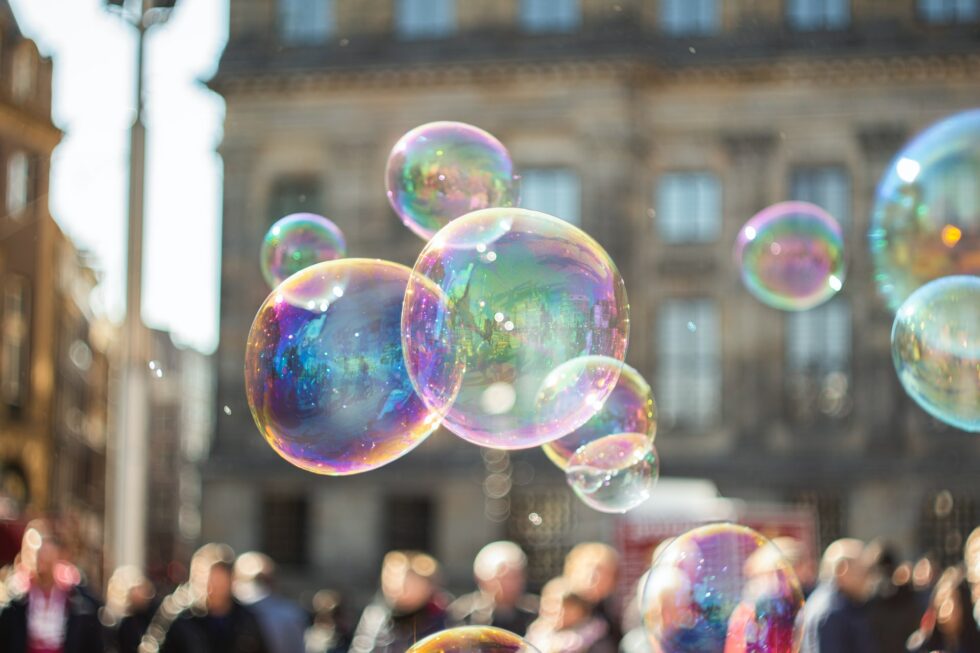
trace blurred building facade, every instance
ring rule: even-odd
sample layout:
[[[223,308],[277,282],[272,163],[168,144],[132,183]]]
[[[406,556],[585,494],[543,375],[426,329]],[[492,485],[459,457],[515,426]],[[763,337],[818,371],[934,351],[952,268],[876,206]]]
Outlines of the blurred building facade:
[[[0,2],[0,185],[2,200],[0,224],[0,467],[0,496],[8,526],[34,515],[57,514],[63,518],[80,566],[96,584],[101,580],[105,508],[105,472],[112,328],[92,306],[91,295],[99,279],[87,255],[77,250],[47,210],[50,157],[62,134],[51,120],[51,60],[41,57],[35,44],[22,36],[7,2]]]
[[[204,488],[204,537],[268,551],[300,582],[371,588],[382,552],[393,547],[427,548],[447,564],[449,580],[465,586],[473,553],[487,540],[506,535],[524,542],[541,577],[555,571],[565,547],[584,537],[609,538],[613,521],[578,505],[540,452],[482,452],[440,432],[408,457],[372,474],[340,479],[313,477],[278,459],[255,429],[244,401],[242,364],[251,319],[266,294],[256,254],[270,222],[298,209],[325,213],[346,232],[351,256],[381,257],[411,265],[423,243],[402,226],[386,203],[382,174],[389,149],[405,130],[431,120],[461,120],[482,126],[506,143],[522,173],[524,204],[577,223],[605,246],[624,273],[633,311],[628,361],[650,380],[660,409],[659,445],[665,475],[711,478],[727,496],[812,507],[819,517],[821,542],[843,534],[889,537],[911,554],[927,551],[952,559],[980,513],[975,471],[980,441],[932,421],[901,393],[888,352],[891,316],[876,296],[864,239],[876,181],[905,139],[937,118],[980,104],[980,8],[977,1],[927,0],[502,0],[231,0],[229,42],[212,85],[226,100],[221,336],[217,360],[218,420]],[[745,293],[729,254],[738,228],[756,211],[785,198],[813,201],[831,211],[846,229],[849,277],[839,298],[806,313],[777,313]]]

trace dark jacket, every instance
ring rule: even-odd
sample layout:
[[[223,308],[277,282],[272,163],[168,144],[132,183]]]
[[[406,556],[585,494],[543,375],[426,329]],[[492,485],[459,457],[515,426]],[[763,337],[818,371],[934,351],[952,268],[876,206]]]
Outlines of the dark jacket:
[[[812,594],[804,609],[803,633],[801,653],[878,653],[867,616],[862,606],[854,603],[849,599],[832,583],[822,583]]]
[[[460,597],[449,606],[449,613],[455,625],[491,626],[504,629],[524,637],[529,626],[537,617],[537,613],[539,600],[535,596],[527,595],[523,596],[513,608],[502,608],[495,606],[493,596],[477,591]]]
[[[232,608],[227,615],[220,617],[208,614],[191,617],[187,624],[190,630],[197,631],[191,636],[187,637],[188,641],[194,639],[204,642],[207,653],[268,653],[269,651],[256,618],[250,610],[236,601],[233,601]],[[174,653],[185,653],[175,648],[167,648]]]
[[[80,587],[72,587],[68,593],[66,635],[64,645],[64,653],[104,653],[105,647],[102,627],[98,619],[99,602]],[[25,653],[27,649],[27,616],[29,595],[26,594],[12,599],[0,608],[0,649],[5,653]]]
[[[890,586],[869,601],[867,608],[868,617],[877,645],[878,653],[905,653],[907,638],[918,628],[922,612],[919,601],[914,591],[909,585]]]

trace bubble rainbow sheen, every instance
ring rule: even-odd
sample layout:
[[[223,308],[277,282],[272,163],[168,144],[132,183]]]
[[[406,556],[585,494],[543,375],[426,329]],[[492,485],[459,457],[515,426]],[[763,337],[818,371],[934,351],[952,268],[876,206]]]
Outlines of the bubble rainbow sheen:
[[[448,629],[431,635],[413,645],[406,653],[538,653],[537,649],[521,637],[509,631],[489,626],[464,626]]]
[[[841,228],[833,217],[816,205],[795,201],[775,204],[754,215],[740,230],[734,249],[734,257],[745,287],[760,301],[774,308],[789,311],[807,310],[825,302],[841,289],[845,276],[843,238]]]
[[[592,441],[578,449],[569,459],[566,469],[566,480],[579,498],[593,509],[608,513],[625,513],[649,499],[651,491],[659,476],[659,458],[649,435],[643,433],[610,434]]]
[[[885,172],[878,186],[869,229],[869,244],[878,291],[890,309],[895,310],[917,289],[932,279],[956,275],[980,275],[980,108],[945,118],[926,129],[907,144],[895,157]]]
[[[641,608],[648,635],[662,653],[792,653],[798,650],[800,633],[797,618],[803,604],[803,596],[794,571],[775,546],[759,533],[747,527],[725,523],[699,527],[682,534],[664,549],[652,566],[642,593]]]
[[[386,189],[390,204],[404,225],[427,241],[441,228],[457,217],[479,209],[514,206],[519,200],[519,181],[508,151],[494,136],[479,128],[465,123],[444,121],[424,124],[406,133],[393,147],[386,166]]]
[[[623,433],[643,434],[651,444],[655,439],[657,423],[656,407],[650,386],[636,370],[628,365],[622,364],[616,385],[597,411],[588,421],[573,432],[558,439],[543,445],[542,449],[553,463],[564,470],[573,454],[583,446],[605,436]],[[565,365],[577,371],[576,378],[596,376],[596,372],[590,372],[591,368],[606,369],[610,374],[621,365],[617,360],[599,356],[589,356],[573,360]]]
[[[348,475],[375,469],[395,460],[420,444],[439,424],[439,416],[418,397],[405,370],[400,333],[401,308],[411,271],[407,267],[379,260],[343,259],[310,266],[287,279],[266,299],[256,315],[248,337],[245,356],[245,384],[248,403],[260,431],[277,454],[304,470],[327,475]],[[426,295],[427,301],[439,302],[438,290],[422,281],[414,285],[415,296]]]
[[[569,361],[583,356],[600,355],[622,362],[628,341],[629,306],[622,278],[606,252],[587,234],[559,218],[520,208],[478,210],[452,221],[430,240],[416,262],[403,313],[403,341],[408,370],[420,394],[435,411],[445,414],[445,428],[471,442],[491,448],[518,449],[538,446],[573,431],[589,420],[615,386],[620,369],[590,368],[564,391],[543,399],[542,385],[553,371]],[[443,292],[447,305],[428,304],[411,294],[412,282],[427,278]],[[459,364],[465,369],[460,388],[452,406],[444,403],[455,377],[445,375]]]
[[[914,292],[899,308],[892,329],[892,356],[899,379],[905,390],[922,408],[941,421],[966,431],[980,432],[980,277],[960,275],[933,280]]]
[[[265,236],[260,249],[260,263],[263,276],[270,287],[274,289],[287,278],[298,271],[317,263],[338,259],[346,256],[346,242],[340,229],[330,220],[322,216],[310,213],[297,213],[283,217],[272,225]]]

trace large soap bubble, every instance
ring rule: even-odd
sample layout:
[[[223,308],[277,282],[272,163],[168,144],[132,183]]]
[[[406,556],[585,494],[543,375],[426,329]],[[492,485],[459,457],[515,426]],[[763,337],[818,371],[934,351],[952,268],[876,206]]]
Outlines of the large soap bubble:
[[[414,644],[406,653],[538,653],[536,649],[524,639],[509,631],[489,626],[464,626],[449,629],[436,633]]]
[[[483,130],[465,123],[444,121],[424,124],[408,132],[396,143],[389,156],[386,171],[387,196],[392,207],[406,226],[426,241],[450,221],[469,212],[485,208],[514,206],[519,199],[519,183],[508,151],[494,136]]]
[[[605,367],[591,369],[549,399],[542,385],[555,369],[580,356],[603,355],[622,362],[627,345],[629,308],[623,281],[607,253],[588,234],[557,218],[520,208],[480,210],[454,220],[431,239],[418,258],[403,313],[403,335],[409,373],[423,398],[438,412],[446,412],[445,427],[467,440],[490,448],[519,449],[540,445],[569,433],[590,419],[615,386],[620,369]],[[411,284],[424,278],[441,288],[447,304],[429,303],[411,293]],[[466,368],[461,387],[452,407],[445,405],[456,379],[445,375],[455,367],[443,359],[449,349]]]
[[[615,359],[599,356],[589,356],[570,361],[548,376],[563,379],[571,377],[578,379],[600,376],[612,376],[611,372],[622,366],[616,385],[599,409],[588,421],[573,432],[554,441],[544,444],[542,448],[552,462],[562,469],[566,468],[569,460],[576,451],[587,444],[605,436],[625,433],[644,434],[650,444],[654,440],[657,425],[656,408],[650,386],[635,369]],[[607,374],[601,375],[594,370],[607,370]]]
[[[928,412],[939,420],[968,431],[980,432],[980,276],[953,276],[932,281],[916,291],[905,301],[897,312],[892,331],[892,355],[898,376],[907,393]]]
[[[245,357],[245,373],[247,400],[259,430],[276,452],[294,465],[319,474],[346,475],[375,469],[400,457],[421,443],[439,425],[440,414],[420,399],[406,373],[400,335],[401,309],[411,271],[404,266],[379,260],[343,259],[311,266],[290,277],[266,299],[256,315],[249,334]],[[411,290],[417,299],[433,304],[440,303],[439,290],[425,280],[417,280]],[[444,396],[438,405],[449,406],[460,377],[449,370],[442,370]],[[452,364],[450,357],[443,357],[432,364]]]
[[[581,500],[594,509],[609,513],[624,513],[648,500],[659,475],[659,458],[650,437],[646,433],[609,434],[590,442],[577,450],[568,461],[566,469],[566,480]]]
[[[842,232],[836,220],[820,207],[806,202],[783,202],[768,207],[751,218],[740,230],[734,249],[734,256],[746,288],[760,301],[777,309],[797,311],[812,308],[828,300],[840,290],[844,281],[844,249]]]
[[[692,529],[678,537],[659,555],[648,575],[642,594],[641,608],[648,633],[661,653],[729,653],[733,652],[788,653],[798,650],[799,634],[797,616],[803,605],[803,596],[794,571],[773,543],[752,529],[732,524],[714,524]]]
[[[262,274],[269,286],[273,289],[292,274],[317,263],[333,260],[346,256],[346,244],[343,234],[333,222],[322,216],[310,213],[298,213],[286,216],[273,224],[265,235],[260,252],[260,262]]]
[[[980,108],[948,117],[923,131],[899,152],[887,169],[878,187],[869,233],[869,241],[879,292],[892,310],[896,310],[914,291],[930,280],[951,275],[980,275]]]

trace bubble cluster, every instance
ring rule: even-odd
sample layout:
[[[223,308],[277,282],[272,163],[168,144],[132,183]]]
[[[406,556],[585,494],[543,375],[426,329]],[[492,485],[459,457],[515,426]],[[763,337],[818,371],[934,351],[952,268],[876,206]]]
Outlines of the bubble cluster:
[[[293,274],[316,263],[334,260],[346,256],[346,244],[343,234],[333,222],[322,216],[310,213],[295,213],[282,218],[272,225],[266,234],[260,249],[260,263],[263,276],[270,287],[274,289],[283,281]]]
[[[479,209],[514,206],[519,199],[519,183],[508,151],[492,134],[469,124],[443,121],[424,124],[408,132],[396,143],[389,156],[386,171],[387,196],[393,209],[407,227],[427,241],[441,228],[457,217]]]
[[[577,371],[574,376],[575,380],[610,377],[621,367],[616,385],[597,411],[588,421],[573,432],[557,440],[545,444],[542,448],[552,462],[562,469],[566,468],[569,460],[576,451],[585,445],[605,436],[624,433],[645,434],[649,443],[654,441],[657,425],[656,408],[650,387],[640,374],[633,368],[615,359],[599,356],[588,356],[568,362],[565,366]]]
[[[733,651],[764,653],[787,653],[797,650],[799,639],[797,618],[803,604],[803,597],[794,572],[775,546],[764,537],[751,529],[733,524],[714,524],[693,529],[676,538],[658,557],[648,575],[642,594],[641,608],[647,631],[662,653],[729,653]]]
[[[503,629],[487,626],[465,626],[445,630],[434,634],[414,644],[406,653],[537,653],[537,649],[517,635]]]
[[[734,254],[744,285],[757,299],[774,308],[792,311],[807,310],[827,301],[841,289],[844,281],[844,248],[842,232],[836,220],[820,207],[804,202],[783,202],[768,207],[751,218],[739,231],[734,250]]]
[[[346,475],[375,469],[400,457],[421,443],[439,425],[440,415],[417,396],[405,369],[400,330],[402,305],[411,272],[407,267],[379,260],[345,259],[313,265],[290,277],[266,299],[256,315],[248,337],[245,358],[246,395],[257,427],[275,451],[294,465],[319,474]],[[439,290],[422,279],[412,284],[416,300],[431,305],[440,303]],[[454,392],[451,375],[444,373],[446,393]],[[444,397],[443,405],[451,404],[451,397]]]
[[[932,281],[913,293],[899,308],[892,329],[892,355],[899,379],[908,394],[924,409],[939,420],[967,431],[980,432],[980,276],[953,276]]]
[[[566,480],[580,499],[594,509],[609,513],[624,513],[646,501],[659,476],[659,461],[656,450],[649,435],[638,433],[608,435],[590,442],[577,450],[568,461],[566,469]]]
[[[929,281],[943,276],[962,275],[980,275],[980,134],[980,109],[951,116],[926,129],[900,151],[889,166],[878,186],[869,232],[869,243],[875,271],[875,280],[880,294],[891,309],[896,310],[911,293]]]
[[[402,319],[407,368],[418,391],[435,412],[445,413],[445,426],[461,438],[491,448],[516,449],[537,446],[567,434],[590,419],[614,387],[619,369],[589,368],[566,391],[550,394],[541,388],[553,371],[578,357],[600,355],[622,362],[628,341],[629,309],[623,280],[606,252],[588,234],[557,218],[517,207],[476,211],[453,221],[432,238],[418,257],[410,283]],[[441,289],[446,302],[429,302],[430,294],[413,294],[413,284],[424,279]],[[464,369],[458,394],[451,392],[459,365]],[[445,399],[455,396],[451,407]]]

